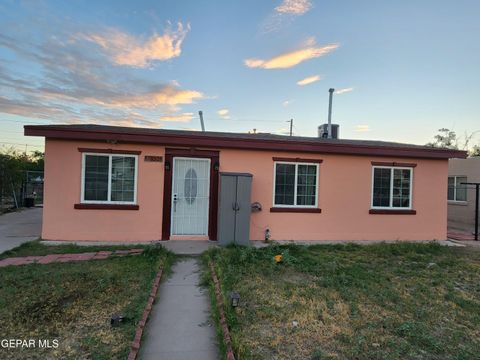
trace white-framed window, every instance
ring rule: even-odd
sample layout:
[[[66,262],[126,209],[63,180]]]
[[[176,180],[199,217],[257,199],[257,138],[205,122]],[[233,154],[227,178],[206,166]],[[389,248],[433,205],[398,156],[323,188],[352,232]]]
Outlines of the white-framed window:
[[[134,155],[93,153],[82,153],[81,203],[121,204],[136,204],[137,200],[137,178],[138,156]]]
[[[278,161],[274,163],[274,184],[273,203],[274,207],[285,207],[316,208],[318,205],[317,201],[318,187],[318,175],[319,163],[308,163],[280,162]]]
[[[467,189],[466,185],[461,184],[467,182],[467,176],[448,176],[448,201],[463,202],[467,202]]]
[[[412,192],[413,168],[408,167],[373,166],[372,171],[372,190],[371,209],[412,209]]]

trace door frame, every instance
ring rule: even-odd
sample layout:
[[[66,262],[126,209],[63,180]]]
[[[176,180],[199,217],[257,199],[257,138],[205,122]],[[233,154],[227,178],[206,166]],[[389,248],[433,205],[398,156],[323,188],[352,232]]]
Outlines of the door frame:
[[[169,240],[171,235],[171,220],[172,186],[173,164],[173,157],[205,158],[210,158],[210,193],[209,206],[208,229],[208,236],[210,240],[217,240],[217,225],[218,203],[218,190],[219,168],[219,151],[207,150],[200,150],[193,148],[165,148],[164,178],[163,210],[162,221],[162,240]]]

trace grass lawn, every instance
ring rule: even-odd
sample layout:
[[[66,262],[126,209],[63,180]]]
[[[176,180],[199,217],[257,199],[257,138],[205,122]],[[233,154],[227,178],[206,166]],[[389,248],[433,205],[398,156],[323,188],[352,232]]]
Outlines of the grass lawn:
[[[214,258],[226,300],[229,290],[236,289],[241,295],[241,305],[234,311],[225,300],[235,353],[243,360],[250,359],[480,359],[480,252],[462,248],[449,248],[434,244],[397,243],[362,246],[358,245],[272,246],[262,249],[236,247],[210,250],[203,259]],[[276,265],[272,257],[283,253],[283,262]]]
[[[167,271],[173,260],[173,255],[160,248],[149,248],[141,255],[72,263],[54,263],[46,265],[37,264],[0,268],[0,339],[47,339],[51,341],[57,338],[60,346],[56,349],[4,349],[0,346],[0,359],[126,359],[134,336],[136,323],[141,317],[148,298],[152,283],[161,263],[165,264]],[[28,244],[12,252],[10,256],[42,255],[44,250],[41,244]],[[110,327],[110,317],[114,314],[122,314],[129,318],[127,322],[116,328]],[[59,246],[56,252],[70,252],[71,246]],[[94,251],[90,247],[78,247],[77,252],[85,252]],[[48,246],[49,251],[44,253],[54,253],[54,248]]]

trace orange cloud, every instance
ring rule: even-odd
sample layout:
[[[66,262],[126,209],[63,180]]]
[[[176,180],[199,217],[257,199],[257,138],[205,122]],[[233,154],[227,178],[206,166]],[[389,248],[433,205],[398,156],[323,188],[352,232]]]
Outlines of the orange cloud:
[[[315,82],[321,80],[321,77],[318,75],[313,75],[315,76],[310,76],[298,81],[297,80],[297,85],[304,86]]]
[[[94,103],[109,107],[130,108],[138,108],[149,109],[161,106],[168,106],[175,110],[176,105],[189,104],[193,103],[196,100],[206,98],[201,92],[195,90],[181,89],[173,85],[166,85],[158,89],[137,95],[130,94],[124,95],[117,95],[110,97],[105,97],[101,99],[97,98],[89,98],[85,99],[87,102]]]
[[[146,67],[150,65],[152,61],[165,61],[180,56],[182,44],[187,34],[190,29],[190,25],[185,26],[179,22],[176,30],[167,29],[163,35],[155,34],[146,40],[137,39],[133,36],[115,29],[111,29],[104,34],[79,34],[75,37],[77,38],[96,43],[107,53],[115,64],[137,67]]]
[[[194,117],[194,113],[188,112],[189,113],[184,113],[173,115],[167,115],[160,117],[161,122],[162,121],[171,122],[189,122]]]
[[[369,125],[359,125],[355,126],[355,132],[367,132],[371,131],[371,128],[370,130]]]
[[[278,13],[287,14],[302,15],[307,12],[312,8],[312,3],[308,0],[284,0],[281,5],[277,6],[275,9]]]
[[[355,89],[352,87],[348,87],[350,88],[346,88],[338,89],[336,92],[335,90],[335,94],[342,94],[351,92]]]
[[[305,61],[325,55],[338,48],[339,44],[331,44],[319,47],[315,46],[315,39],[311,38],[305,43],[304,47],[298,50],[281,54],[272,58],[267,60],[257,59],[246,59],[244,62],[246,66],[252,68],[275,69],[291,68]]]

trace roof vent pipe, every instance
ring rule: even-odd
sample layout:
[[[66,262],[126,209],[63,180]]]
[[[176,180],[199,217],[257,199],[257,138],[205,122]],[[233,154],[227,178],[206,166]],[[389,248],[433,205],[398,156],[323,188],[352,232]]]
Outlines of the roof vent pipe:
[[[203,112],[201,111],[197,112],[199,113],[199,115],[201,126],[202,132],[205,132],[205,129],[203,117]]]
[[[332,104],[333,92],[335,91],[334,88],[330,88],[329,91],[329,99],[328,118],[328,129],[327,127],[328,135],[328,139],[331,139],[332,137],[332,126],[331,122],[332,108]]]

